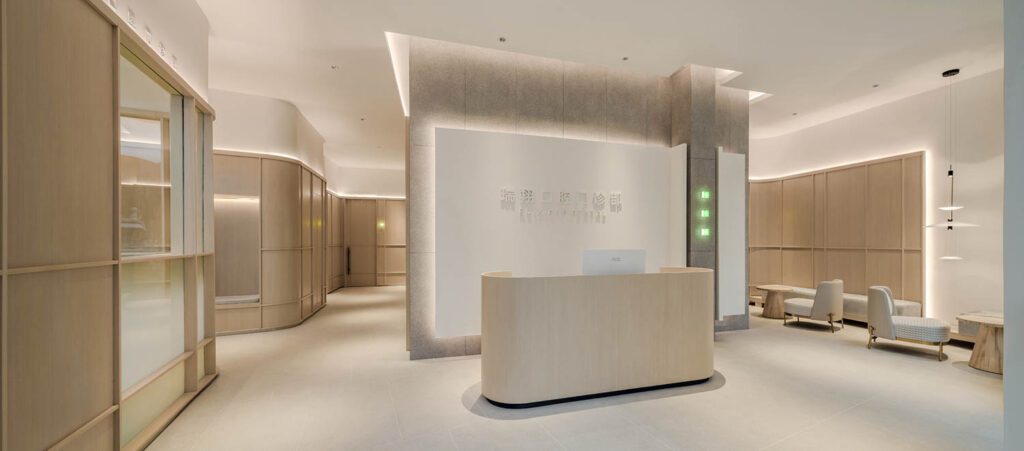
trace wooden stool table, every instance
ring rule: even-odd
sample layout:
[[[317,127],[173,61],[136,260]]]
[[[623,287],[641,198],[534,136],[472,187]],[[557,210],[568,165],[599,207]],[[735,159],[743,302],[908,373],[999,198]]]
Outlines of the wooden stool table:
[[[1000,317],[965,314],[958,316],[958,320],[975,323],[979,326],[970,360],[968,366],[984,371],[1003,375],[1003,349],[1004,319]]]
[[[760,285],[755,288],[766,292],[762,316],[766,318],[775,319],[782,319],[785,317],[784,308],[784,294],[794,290],[790,286],[769,284],[771,285]]]

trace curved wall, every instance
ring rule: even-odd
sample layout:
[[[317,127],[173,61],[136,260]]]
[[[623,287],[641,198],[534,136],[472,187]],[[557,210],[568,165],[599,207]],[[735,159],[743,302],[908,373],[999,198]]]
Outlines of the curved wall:
[[[220,90],[211,90],[211,101],[217,108],[216,134],[214,138],[214,148],[219,149],[269,155],[276,155],[301,161],[317,173],[324,174],[324,161],[323,157],[324,139],[294,105],[284,100]]]
[[[217,283],[216,330],[218,334],[253,332],[296,326],[325,306],[326,289],[325,264],[325,183],[321,176],[300,162],[277,156],[223,151],[217,151],[214,158],[215,222],[218,235]]]

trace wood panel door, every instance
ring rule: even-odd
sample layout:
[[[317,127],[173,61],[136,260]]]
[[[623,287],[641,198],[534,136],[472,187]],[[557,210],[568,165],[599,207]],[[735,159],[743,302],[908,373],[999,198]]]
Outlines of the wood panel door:
[[[376,200],[358,199],[346,199],[347,221],[346,234],[347,242],[347,281],[346,286],[352,287],[376,285],[377,265],[377,215]]]

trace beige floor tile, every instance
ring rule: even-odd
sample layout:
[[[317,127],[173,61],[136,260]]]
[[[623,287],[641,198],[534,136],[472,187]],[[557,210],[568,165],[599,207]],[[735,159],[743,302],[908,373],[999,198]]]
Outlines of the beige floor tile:
[[[715,348],[716,375],[706,384],[518,410],[497,408],[481,398],[479,356],[410,362],[404,340],[404,289],[395,287],[345,289],[330,295],[327,307],[300,327],[272,332],[218,338],[219,377],[151,446],[156,450],[306,449],[375,450],[567,449],[685,449],[999,449],[1002,438],[1002,378],[967,367],[970,349],[947,347],[948,360],[937,361],[932,347],[882,341],[876,349],[866,349],[866,329],[851,324],[833,335],[820,325],[784,325],[752,314],[750,330],[717,334]]]

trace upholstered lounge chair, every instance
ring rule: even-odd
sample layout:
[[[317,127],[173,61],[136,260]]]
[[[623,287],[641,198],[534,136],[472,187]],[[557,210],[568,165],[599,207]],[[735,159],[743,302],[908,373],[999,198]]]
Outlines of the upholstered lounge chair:
[[[938,346],[938,358],[940,362],[944,357],[943,346],[950,340],[950,325],[944,321],[933,318],[902,316],[893,316],[896,310],[891,289],[884,286],[874,286],[869,288],[868,297],[868,326],[869,336],[867,345],[869,350],[878,338],[882,338],[928,345]]]
[[[801,298],[792,298],[784,300],[784,325],[789,317],[801,318],[828,322],[832,333],[836,333],[833,322],[838,321],[845,327],[843,320],[843,280],[824,281],[819,284],[813,299]]]

